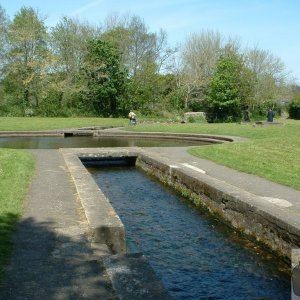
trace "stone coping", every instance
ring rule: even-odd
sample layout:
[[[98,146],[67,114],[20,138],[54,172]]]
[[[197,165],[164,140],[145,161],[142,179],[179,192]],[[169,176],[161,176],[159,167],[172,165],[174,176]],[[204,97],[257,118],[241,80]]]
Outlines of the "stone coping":
[[[82,163],[79,157],[81,156],[77,149],[71,149],[65,148],[60,150],[63,155],[64,159],[74,183],[80,200],[85,213],[89,228],[92,241],[96,243],[105,243],[113,253],[125,253],[126,251],[125,231],[124,226],[114,209],[111,205],[109,201],[102,192],[88,171]],[[88,149],[85,149],[84,153],[89,153]]]
[[[98,127],[94,129],[89,128],[69,129],[55,130],[33,131],[0,131],[0,137],[10,137],[27,136],[25,137],[36,136],[40,137],[59,136],[63,137],[66,136],[83,136],[106,137],[122,137],[151,138],[173,139],[182,140],[201,141],[209,143],[239,142],[247,140],[245,138],[239,137],[218,135],[208,134],[197,134],[179,133],[157,132],[136,132],[126,131],[114,128],[111,131],[111,128],[105,128],[99,129]]]

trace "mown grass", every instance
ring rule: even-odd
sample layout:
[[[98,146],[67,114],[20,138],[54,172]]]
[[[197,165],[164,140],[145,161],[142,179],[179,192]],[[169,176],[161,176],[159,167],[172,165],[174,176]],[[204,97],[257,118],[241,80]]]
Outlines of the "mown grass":
[[[32,131],[41,130],[50,130],[72,128],[78,128],[92,126],[124,126],[128,124],[128,120],[123,118],[43,118],[33,117],[29,118],[21,117],[0,117],[0,131],[18,131],[34,130]]]
[[[133,128],[128,128],[129,130],[155,132],[171,132],[209,134],[236,136],[248,138],[248,142],[216,145],[196,147],[189,150],[190,154],[214,161],[218,163],[247,173],[253,174],[290,187],[300,190],[300,121],[288,120],[284,120],[284,126],[276,125],[263,126],[250,124],[236,124],[232,123],[220,124],[162,124],[164,123],[154,124],[140,125]]]
[[[10,256],[13,246],[11,238],[13,232],[14,232],[16,223],[22,212],[23,206],[23,201],[26,195],[28,187],[34,171],[34,158],[27,152],[18,150],[0,149],[0,225],[0,283],[4,273],[4,266],[7,262]]]

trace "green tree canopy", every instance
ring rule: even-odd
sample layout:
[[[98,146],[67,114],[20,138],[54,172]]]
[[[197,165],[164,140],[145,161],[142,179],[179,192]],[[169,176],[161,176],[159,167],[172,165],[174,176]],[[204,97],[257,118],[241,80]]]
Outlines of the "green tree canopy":
[[[37,12],[31,8],[23,7],[16,15],[9,27],[8,35],[10,44],[9,51],[9,58],[6,71],[6,78],[9,83],[13,83],[14,88],[10,88],[9,92],[14,92],[16,97],[20,100],[23,106],[23,110],[32,105],[38,106],[39,102],[39,91],[41,91],[41,85],[49,67],[48,63],[47,32],[43,20],[39,17]]]
[[[85,59],[83,67],[83,76],[86,81],[86,87],[83,92],[83,96],[88,109],[93,109],[98,114],[102,116],[114,116],[124,113],[126,107],[127,79],[127,74],[126,70],[121,63],[121,56],[119,50],[114,47],[108,42],[101,40],[92,40],[88,46],[88,53]]]
[[[251,90],[249,77],[252,75],[249,70],[244,67],[241,56],[231,51],[221,56],[217,62],[216,71],[212,76],[208,87],[207,104],[207,117],[209,122],[226,122],[237,121],[242,118],[242,110],[247,107],[247,101],[250,96]]]

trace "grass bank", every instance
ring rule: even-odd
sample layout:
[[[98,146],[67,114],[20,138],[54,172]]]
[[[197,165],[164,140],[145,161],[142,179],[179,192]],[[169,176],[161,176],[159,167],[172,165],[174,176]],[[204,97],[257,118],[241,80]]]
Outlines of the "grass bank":
[[[78,128],[92,126],[112,126],[116,127],[120,126],[124,126],[128,124],[128,120],[124,118],[52,118],[22,117],[0,117],[0,131],[23,131],[30,130],[28,131],[46,130],[50,130],[70,128]]]
[[[0,282],[3,277],[4,270],[4,266],[9,258],[13,247],[11,239],[12,233],[14,232],[16,223],[22,212],[24,199],[31,179],[34,171],[34,158],[28,153],[24,151],[5,149],[0,149],[0,228]]]
[[[288,120],[284,120],[284,125],[268,125],[264,126],[249,124],[238,124],[234,123],[218,124],[198,124],[194,123],[188,124],[170,124],[158,123],[144,125],[142,124],[128,130],[154,132],[166,132],[211,134],[246,137],[249,140],[243,143],[238,143],[215,145],[196,147],[189,150],[190,154],[214,161],[220,164],[248,173],[253,174],[290,187],[300,190],[300,121]]]

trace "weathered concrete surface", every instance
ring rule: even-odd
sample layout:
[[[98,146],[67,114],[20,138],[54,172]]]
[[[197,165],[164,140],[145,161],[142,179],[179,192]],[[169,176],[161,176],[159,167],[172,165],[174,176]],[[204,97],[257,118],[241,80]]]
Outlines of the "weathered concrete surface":
[[[29,191],[25,204],[24,213],[19,223],[14,237],[15,251],[7,270],[6,279],[0,287],[0,299],[6,300],[61,299],[117,299],[108,276],[105,271],[100,258],[110,253],[105,244],[92,245],[86,235],[87,225],[79,203],[74,185],[65,167],[64,161],[58,150],[31,150],[37,161],[36,174]]]
[[[154,139],[152,138],[158,139],[158,138],[162,139],[183,140],[196,141],[210,143],[215,144],[227,142],[231,142],[236,141],[236,142],[246,140],[238,137],[222,136],[218,135],[202,134],[197,134],[175,133],[157,132],[153,133],[141,132],[129,132],[123,131],[115,128],[111,129],[99,131],[95,131],[94,134],[95,136],[116,137],[133,137],[149,139]]]
[[[217,214],[235,228],[262,243],[283,258],[291,259],[291,248],[300,248],[300,212],[299,208],[300,196],[300,192],[265,181],[261,185],[267,190],[263,193],[261,190],[253,188],[252,193],[242,188],[241,181],[239,187],[234,184],[228,176],[222,180],[209,175],[203,167],[199,167],[197,158],[183,154],[184,160],[179,154],[175,155],[176,151],[170,149],[163,154],[164,151],[157,148],[150,151],[145,151],[138,156],[137,165],[156,176],[169,181],[169,184],[180,189],[185,189],[191,192],[196,204],[207,208],[212,212]],[[249,184],[261,180],[254,176],[249,175]],[[282,189],[289,192],[289,201],[285,199],[287,195],[279,193]],[[270,192],[267,188],[272,185],[275,188]],[[248,175],[238,172],[242,178]],[[214,175],[217,175],[217,166]]]
[[[217,135],[205,134],[188,134],[174,133],[158,132],[154,133],[140,132],[128,132],[121,130],[118,128],[96,126],[94,127],[79,128],[69,129],[53,130],[35,131],[0,131],[0,136],[4,137],[8,137],[13,136],[13,137],[22,136],[83,136],[94,136],[117,137],[131,137],[151,139],[153,138],[183,140],[197,141],[201,142],[210,143],[220,143],[236,141],[236,142],[246,140],[243,138]]]
[[[14,136],[12,137],[23,136],[29,136],[27,137],[34,136],[63,136],[64,134],[65,133],[55,130],[48,130],[46,131],[0,131],[0,136],[3,137],[9,137]]]
[[[75,184],[79,198],[84,209],[85,214],[89,227],[90,234],[94,242],[107,244],[113,253],[126,253],[125,229],[123,224],[108,200],[102,192],[80,160],[77,155],[74,155],[74,151],[71,149],[61,149],[67,166]]]
[[[112,281],[113,286],[121,300],[170,300],[172,299],[165,289],[161,282],[158,278],[142,253],[135,253],[133,254],[117,255],[106,257],[104,260],[104,265]]]

